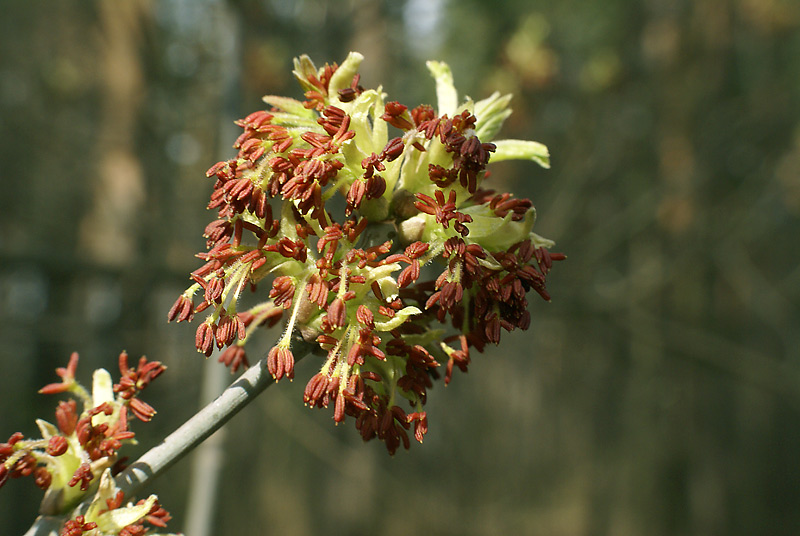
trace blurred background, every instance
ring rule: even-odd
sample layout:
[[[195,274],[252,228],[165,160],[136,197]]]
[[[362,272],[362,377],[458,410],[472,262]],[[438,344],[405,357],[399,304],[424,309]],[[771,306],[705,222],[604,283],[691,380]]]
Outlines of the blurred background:
[[[36,394],[74,350],[81,353],[80,379],[101,365],[115,371],[120,350],[162,361],[170,368],[142,397],[160,411],[151,425],[136,427],[139,455],[195,412],[204,361],[193,349],[194,325],[166,325],[166,313],[198,264],[212,183],[203,174],[210,165],[233,155],[234,120],[262,107],[262,94],[302,96],[291,75],[291,58],[306,52],[319,64],[343,60],[350,49],[365,53],[361,82],[409,105],[436,102],[425,59],[448,61],[461,94],[481,99],[495,90],[513,93],[514,112],[499,137],[534,139],[550,146],[552,170],[529,163],[495,165],[495,186],[532,199],[538,209],[537,231],[570,256],[549,277],[552,304],[532,299],[533,326],[475,358],[469,372],[431,390],[428,407],[431,429],[424,443],[390,458],[380,443],[362,443],[351,422],[334,428],[329,411],[311,411],[301,405],[303,387],[318,365],[309,359],[299,365],[297,381],[271,388],[229,424],[214,534],[722,535],[800,534],[800,252],[800,5],[794,0],[504,0],[329,0],[146,0],[65,2],[3,0],[0,10],[0,368],[0,441],[17,431],[35,435],[34,417],[52,419],[57,399]],[[41,493],[28,478],[0,488],[0,533],[21,535],[34,518]],[[191,462],[185,459],[151,487],[174,516],[170,530],[185,530]],[[263,334],[264,355],[278,333]]]

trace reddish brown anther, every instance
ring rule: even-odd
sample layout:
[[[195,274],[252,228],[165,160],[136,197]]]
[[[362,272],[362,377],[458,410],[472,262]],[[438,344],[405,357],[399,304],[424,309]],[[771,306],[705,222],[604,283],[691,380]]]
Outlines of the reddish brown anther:
[[[59,536],[80,536],[85,533],[97,528],[97,523],[93,522],[86,522],[84,515],[78,515],[75,520],[68,520],[64,525],[59,534]]]
[[[121,375],[120,382],[113,387],[114,391],[120,394],[125,399],[129,399],[148,386],[150,382],[166,370],[166,368],[161,362],[155,361],[148,361],[146,357],[142,356],[139,360],[136,369],[130,368],[128,364],[128,354],[124,351],[119,354],[118,363]]]
[[[437,223],[441,223],[444,228],[448,228],[450,220],[457,220],[453,228],[463,236],[467,235],[469,231],[465,224],[472,222],[472,218],[467,214],[456,211],[456,202],[457,196],[455,190],[450,190],[446,201],[442,190],[435,190],[435,199],[425,194],[420,193],[414,194],[418,200],[413,205],[422,212],[435,216]]]
[[[399,137],[391,139],[384,148],[379,156],[381,160],[389,161],[390,162],[398,158],[402,153],[405,147],[402,138]]]
[[[512,221],[521,221],[525,215],[533,206],[532,202],[528,199],[517,199],[508,193],[495,195],[489,202],[489,206],[497,216],[504,217],[510,212],[512,213],[511,217]]]
[[[287,309],[291,307],[296,289],[295,288],[294,280],[289,276],[278,276],[273,282],[272,288],[268,296],[273,299],[273,303],[277,306]]]
[[[96,425],[92,425],[92,416],[102,413],[106,403],[89,411],[87,416],[80,419],[76,426],[76,434],[80,444],[93,461],[105,455],[98,450],[99,444],[107,437],[107,433],[110,433],[108,424],[104,423]]]
[[[219,319],[214,333],[217,346],[220,350],[223,346],[228,346],[239,336],[240,340],[245,338],[245,328],[243,322],[239,319],[238,315],[231,315],[223,312]]]
[[[217,176],[223,179],[228,177],[230,173],[229,165],[229,161],[220,161],[215,164],[209,168],[206,172],[207,177]],[[222,177],[219,176],[222,175]]]
[[[172,518],[168,511],[162,507],[157,500],[153,505],[150,511],[146,517],[146,521],[152,525],[163,529]],[[145,500],[141,500],[136,504],[142,504]]]
[[[409,427],[405,413],[399,406],[393,406],[390,409],[386,408],[381,409],[382,413],[378,417],[377,437],[383,440],[390,455],[394,455],[401,442],[406,450],[411,446],[406,431]]]
[[[46,449],[46,453],[52,456],[60,456],[64,454],[68,449],[69,445],[67,440],[65,437],[58,435],[54,435],[49,439],[47,448]]]
[[[374,329],[374,316],[371,310],[365,305],[361,304],[357,309],[356,316],[357,321],[370,329]]]
[[[11,469],[11,477],[14,478],[31,476],[37,467],[37,459],[29,452],[27,452],[18,459]]]
[[[105,500],[107,508],[106,510],[101,510],[100,513],[104,513],[108,511],[116,509],[123,505],[124,497],[124,492],[118,491],[113,498],[108,498]]]
[[[195,340],[196,348],[207,357],[210,356],[213,351],[214,345],[214,330],[212,325],[208,322],[204,322],[198,326]]]
[[[269,124],[273,118],[273,115],[268,112],[263,110],[259,110],[250,114],[243,119],[240,119],[234,122],[237,126],[248,127],[254,130],[258,130]]]
[[[418,128],[425,123],[436,120],[436,115],[434,110],[432,106],[423,104],[416,107],[410,112],[415,124]]]
[[[340,423],[344,421],[345,417],[346,402],[344,394],[340,392],[336,396],[335,400],[334,413],[333,417],[336,424]]]
[[[378,347],[381,341],[379,337],[375,336],[370,328],[359,329],[358,341],[350,347],[347,353],[347,362],[349,366],[359,365],[363,365],[366,357],[373,357],[379,360],[385,360],[385,354]]]
[[[350,87],[338,90],[339,101],[344,102],[350,102],[359,96],[365,89],[359,85],[360,78],[360,74],[355,74],[351,83]]]
[[[334,329],[344,326],[347,322],[346,309],[343,299],[337,297],[328,307],[327,312],[328,324]]]
[[[318,272],[312,275],[307,283],[306,287],[309,300],[314,303],[320,308],[323,308],[327,300],[329,290],[327,282],[323,280]]]
[[[50,486],[52,482],[52,475],[46,468],[42,467],[37,467],[33,473],[35,485],[43,490],[47,490]]]
[[[280,239],[277,245],[277,252],[287,258],[292,258],[301,262],[305,262],[307,257],[307,250],[305,244],[300,240],[295,241],[287,237],[285,237]]]
[[[238,158],[252,162],[254,162],[260,158],[266,152],[267,148],[263,140],[256,138],[251,138],[242,144],[238,154]],[[251,186],[247,188],[253,187]]]
[[[11,468],[7,467],[5,462],[15,451],[14,444],[16,443],[24,437],[21,433],[17,432],[12,435],[6,443],[0,443],[0,489],[10,477],[15,476],[14,471],[16,464],[12,465]]]
[[[415,439],[422,444],[424,435],[428,432],[428,424],[426,412],[415,412],[407,415],[407,423],[413,423]]]
[[[181,294],[173,305],[168,314],[168,321],[173,321],[174,320],[178,322],[185,321],[191,321],[194,315],[194,305],[191,298]]]
[[[270,351],[268,355],[267,362],[268,370],[274,379],[278,381],[284,377],[291,379],[294,377],[294,357],[290,349],[279,346],[275,346]]]
[[[364,178],[368,179],[373,176],[375,171],[384,171],[385,167],[381,160],[379,156],[374,153],[362,160],[361,165],[365,171]]]
[[[147,530],[140,522],[136,523],[132,524],[125,527],[120,531],[118,536],[144,536]]]
[[[204,294],[205,300],[210,303],[221,303],[221,299],[225,286],[225,272],[221,268],[207,283]]]
[[[75,430],[78,421],[77,404],[75,400],[71,400],[67,401],[60,401],[55,413],[58,427],[64,435],[71,435]]]
[[[357,179],[351,184],[346,197],[346,201],[347,205],[345,211],[345,215],[349,217],[353,211],[359,209],[366,194],[367,186],[365,182]]]
[[[438,187],[443,188],[452,184],[458,177],[458,170],[454,168],[452,169],[446,169],[439,165],[429,164],[428,171],[428,175],[431,181]]]
[[[87,463],[83,463],[77,469],[68,483],[69,486],[73,487],[80,483],[80,488],[82,492],[88,490],[90,484],[94,477],[90,465]]]
[[[415,128],[407,111],[407,107],[396,101],[385,103],[385,113],[380,117],[386,122],[399,129],[406,131]]]
[[[129,406],[132,413],[142,422],[148,422],[156,415],[156,410],[151,406],[138,398],[132,398],[129,402]]]
[[[486,338],[490,343],[498,344],[500,340],[501,333],[500,331],[501,327],[500,318],[497,313],[492,313],[489,317],[486,323],[485,332]]]
[[[78,352],[73,352],[70,357],[69,362],[66,368],[60,367],[56,368],[56,374],[62,378],[62,383],[57,383],[49,384],[39,390],[39,393],[46,394],[53,394],[62,393],[68,391],[75,382],[75,373],[77,368],[79,357]]]
[[[332,224],[332,225],[325,227],[323,231],[324,233],[319,239],[317,243],[317,251],[322,252],[325,247],[329,245],[328,250],[325,254],[326,259],[332,260],[335,250],[337,249],[339,240],[343,238],[344,234],[342,228],[339,224]]]
[[[349,130],[350,118],[343,110],[335,106],[327,106],[323,111],[323,117],[319,118],[317,121],[323,128],[333,139],[338,145],[354,136],[355,132]]]
[[[322,373],[318,373],[310,379],[305,388],[303,397],[304,403],[312,407],[318,407],[320,408],[327,407],[330,401],[330,392],[329,387],[331,383],[331,378]]]
[[[0,443],[0,456],[10,456],[13,452],[13,445],[20,441],[20,440],[24,439],[24,435],[20,432],[15,432],[10,436],[9,440],[5,443]]]
[[[560,261],[566,259],[565,255],[561,253],[551,253],[546,248],[540,247],[535,249],[534,254],[540,269],[543,274],[547,274],[550,270],[554,261]]]
[[[418,260],[413,260],[410,265],[403,270],[397,278],[398,288],[404,288],[414,282],[419,278],[420,274],[420,266]]]
[[[227,242],[233,234],[233,227],[230,221],[222,219],[215,220],[208,224],[203,232],[203,236],[207,238],[206,246],[209,250],[220,242]]]
[[[466,335],[459,335],[458,338],[460,342],[460,349],[451,352],[446,366],[445,385],[449,384],[452,378],[453,367],[456,366],[463,372],[467,372],[467,369],[470,362],[470,358],[468,341]],[[450,342],[450,340],[446,338],[446,342]]]
[[[339,90],[338,94],[340,102],[346,103],[348,102],[352,102],[358,95],[355,89],[349,87],[345,88]]]
[[[365,195],[366,199],[369,200],[377,199],[384,195],[386,188],[386,181],[381,175],[374,175],[367,179]]]

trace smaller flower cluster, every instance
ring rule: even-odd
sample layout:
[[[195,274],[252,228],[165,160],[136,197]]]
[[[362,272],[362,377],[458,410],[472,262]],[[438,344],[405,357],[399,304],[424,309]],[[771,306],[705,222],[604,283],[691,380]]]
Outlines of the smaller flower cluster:
[[[47,491],[43,504],[43,510],[53,513],[61,513],[81,499],[100,475],[108,468],[118,473],[123,467],[124,459],[119,458],[118,452],[124,443],[134,443],[134,433],[129,428],[130,415],[144,422],[150,421],[156,412],[150,405],[138,398],[139,393],[166,369],[162,364],[142,357],[134,368],[129,365],[127,352],[119,355],[120,381],[115,384],[106,370],[100,369],[94,371],[92,393],[88,392],[75,378],[79,354],[72,354],[66,367],[59,367],[56,371],[61,378],[61,382],[45,385],[39,393],[52,394],[70,394],[73,398],[60,401],[55,411],[56,425],[40,419],[36,421],[42,435],[42,439],[25,439],[22,433],[15,433],[4,443],[0,443],[0,487],[10,478],[32,476],[37,486]]]
[[[79,515],[73,515],[62,527],[59,536],[143,536],[147,534],[151,536],[176,536],[151,532],[151,528],[164,528],[172,516],[160,505],[156,496],[152,495],[135,503],[124,503],[124,493],[119,491],[114,484],[111,471],[107,469],[102,474],[97,492],[85,512]]]

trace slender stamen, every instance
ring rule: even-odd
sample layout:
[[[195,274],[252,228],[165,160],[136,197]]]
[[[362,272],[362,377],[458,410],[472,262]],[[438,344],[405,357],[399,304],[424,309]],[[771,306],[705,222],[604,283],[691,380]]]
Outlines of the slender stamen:
[[[287,326],[279,345],[284,348],[289,348],[291,345],[291,338],[297,318],[301,303],[303,303],[305,299],[305,290],[307,279],[304,278],[297,284],[293,304],[292,313],[288,322],[287,321]]]

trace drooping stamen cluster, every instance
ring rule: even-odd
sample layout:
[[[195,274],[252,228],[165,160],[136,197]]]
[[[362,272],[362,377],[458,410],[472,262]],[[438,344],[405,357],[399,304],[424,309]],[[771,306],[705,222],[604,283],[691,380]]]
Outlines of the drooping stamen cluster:
[[[320,369],[307,384],[303,401],[312,408],[333,406],[335,423],[353,416],[363,439],[380,438],[391,452],[409,444],[408,433],[413,423],[415,439],[421,441],[428,425],[423,406],[439,366],[446,363],[445,381],[450,382],[454,366],[465,371],[470,361],[469,349],[499,342],[501,329],[527,329],[530,323],[526,293],[532,289],[549,300],[543,281],[552,263],[564,255],[547,253],[553,243],[533,233],[534,211],[532,202],[481,188],[489,161],[523,157],[547,165],[546,147],[514,139],[489,142],[510,112],[507,98],[497,94],[476,103],[468,100],[459,108],[448,67],[429,62],[440,97],[438,111],[428,104],[410,109],[397,101],[385,102],[382,91],[362,88],[357,70],[362,57],[352,52],[341,66],[328,64],[318,70],[307,56],[295,60],[294,74],[304,91],[304,102],[272,95],[264,98],[270,109],[254,112],[236,123],[244,130],[235,143],[237,157],[213,165],[206,174],[216,180],[208,208],[217,211],[217,218],[205,228],[206,251],[197,255],[206,263],[190,275],[194,283],[175,302],[168,319],[186,322],[205,309],[211,312],[197,328],[195,347],[206,356],[221,348],[220,360],[234,370],[249,364],[244,347],[256,327],[285,321],[284,333],[267,353],[266,367],[276,380],[294,377],[293,337],[298,333],[327,355]],[[255,291],[264,278],[269,278],[265,301],[240,313],[239,299],[245,286]],[[411,412],[401,408],[400,399],[409,400]],[[442,266],[438,273],[425,267],[429,264]],[[389,128],[400,130],[400,136],[390,137]]]

